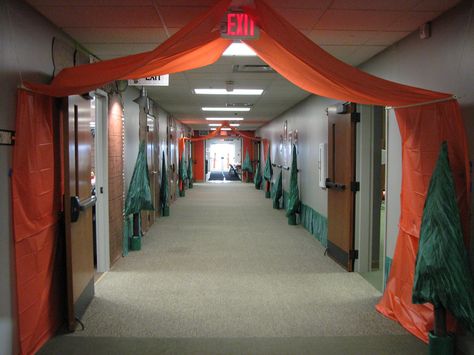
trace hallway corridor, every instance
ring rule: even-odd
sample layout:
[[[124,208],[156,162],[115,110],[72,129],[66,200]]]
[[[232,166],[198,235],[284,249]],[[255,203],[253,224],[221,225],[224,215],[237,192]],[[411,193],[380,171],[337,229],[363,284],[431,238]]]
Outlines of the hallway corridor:
[[[153,354],[162,353],[225,354],[229,353],[244,354],[260,353],[271,354],[419,354],[428,351],[426,346],[395,323],[382,317],[373,308],[381,294],[357,273],[347,273],[324,254],[324,249],[316,239],[300,226],[289,226],[283,212],[272,209],[270,200],[264,198],[262,191],[256,191],[253,184],[229,183],[225,184],[197,184],[175,203],[171,206],[171,216],[159,219],[144,238],[141,251],[132,253],[115,264],[112,270],[104,275],[96,285],[96,296],[83,318],[85,330],[54,338],[42,349],[41,354]]]

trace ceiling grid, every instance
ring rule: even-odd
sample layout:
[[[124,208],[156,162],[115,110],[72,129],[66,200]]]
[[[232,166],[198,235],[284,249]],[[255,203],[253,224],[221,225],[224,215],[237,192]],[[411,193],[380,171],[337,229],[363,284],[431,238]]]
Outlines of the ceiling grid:
[[[414,31],[421,25],[432,20],[460,1],[456,0],[267,0],[277,11],[310,39],[334,56],[347,63],[356,66],[361,64]],[[172,35],[194,17],[204,12],[214,4],[214,0],[25,0],[52,22],[101,59],[109,59],[153,49]],[[161,106],[180,120],[203,123],[199,128],[205,127],[205,113],[200,110],[201,106],[221,106],[227,103],[247,102],[253,104],[252,110],[245,115],[244,127],[253,129],[277,116],[309,95],[275,73],[234,73],[232,69],[234,64],[265,64],[257,57],[223,57],[214,65],[178,74],[171,75],[169,87],[151,88],[148,93],[158,100]],[[206,97],[192,94],[192,89],[198,87],[225,87],[225,81],[233,80],[236,87],[266,89],[262,97]]]

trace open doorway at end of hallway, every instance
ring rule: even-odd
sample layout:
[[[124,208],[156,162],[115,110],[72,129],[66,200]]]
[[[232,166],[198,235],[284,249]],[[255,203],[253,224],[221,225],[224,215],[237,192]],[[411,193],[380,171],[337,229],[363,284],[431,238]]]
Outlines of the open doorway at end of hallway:
[[[242,148],[241,138],[231,137],[227,138],[217,138],[206,140],[206,159],[208,168],[206,174],[206,181],[211,182],[241,181]]]

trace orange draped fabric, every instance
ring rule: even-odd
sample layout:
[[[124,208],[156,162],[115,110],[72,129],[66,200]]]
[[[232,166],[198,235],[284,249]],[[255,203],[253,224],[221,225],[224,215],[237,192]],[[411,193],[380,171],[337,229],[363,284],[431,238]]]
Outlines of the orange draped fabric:
[[[453,166],[453,174],[456,178],[459,206],[465,227],[469,216],[468,195],[469,180],[466,137],[457,102],[450,94],[437,92],[400,84],[375,77],[342,62],[327,53],[307,38],[262,0],[255,0],[255,7],[245,9],[254,19],[262,31],[259,40],[245,41],[259,56],[292,83],[314,94],[345,101],[384,106],[404,106],[417,104],[422,106],[399,109],[395,110],[402,134],[403,146],[403,158],[402,207],[400,221],[400,233],[385,294],[377,309],[384,314],[398,321],[414,334],[426,341],[426,332],[433,320],[429,308],[411,305],[411,287],[421,218],[427,185],[433,169],[433,157],[437,154],[441,141],[447,137],[450,144],[450,153],[455,162]],[[220,38],[216,30],[229,4],[229,0],[219,2],[205,14],[194,20],[154,50],[149,52],[64,70],[48,85],[24,83],[29,89],[56,96],[84,93],[114,80],[179,72],[214,63],[231,41]],[[207,139],[209,137],[198,137],[189,139],[195,141]]]
[[[50,85],[24,82],[25,88],[45,94],[58,97],[85,93],[117,80],[142,78],[147,76],[169,74],[193,69],[212,64],[219,59],[222,53],[232,41],[220,37],[220,32],[215,30],[222,18],[223,14],[229,6],[230,0],[221,0],[206,13],[196,18],[162,44],[152,51],[65,69],[60,72]]]
[[[397,117],[402,139],[402,182],[400,228],[397,243],[390,274],[383,297],[377,306],[377,310],[388,317],[398,321],[412,333],[423,340],[428,341],[427,333],[433,328],[433,308],[430,304],[416,305],[412,304],[411,300],[415,266],[422,215],[431,176],[437,160],[441,142],[447,140],[449,149],[449,158],[456,187],[457,197],[464,229],[465,243],[468,244],[469,206],[469,191],[466,182],[469,173],[466,169],[467,153],[467,145],[464,128],[461,121],[456,119],[448,119],[453,113],[457,113],[456,117],[460,117],[458,103],[453,100],[447,102],[397,110]]]
[[[337,59],[322,49],[300,32],[262,0],[255,0],[256,8],[248,8],[247,10],[261,30],[260,40],[249,40],[244,42],[249,46],[266,62],[274,69],[288,80],[301,88],[318,95],[345,101],[351,101],[362,104],[399,106],[430,101],[450,97],[451,95],[408,86],[389,81],[370,75]]]
[[[13,237],[16,275],[17,317],[20,350],[20,354],[33,354],[53,335],[63,321],[62,310],[64,303],[64,278],[62,260],[59,236],[60,232],[61,188],[60,173],[59,145],[54,143],[53,124],[53,98],[19,89],[17,103],[16,127],[17,132],[13,155],[12,194],[13,220]]]

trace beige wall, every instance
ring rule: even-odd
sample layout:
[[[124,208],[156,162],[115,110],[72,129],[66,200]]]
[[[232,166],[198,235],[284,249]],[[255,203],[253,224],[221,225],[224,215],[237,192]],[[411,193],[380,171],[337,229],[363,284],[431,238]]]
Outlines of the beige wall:
[[[470,154],[470,159],[474,159],[474,64],[474,27],[472,16],[473,1],[464,1],[458,6],[434,21],[432,25],[432,38],[420,40],[416,32],[365,63],[361,68],[370,73],[391,80],[443,92],[449,92],[458,96],[468,135]],[[327,122],[324,109],[335,101],[311,96],[265,126],[258,130],[258,136],[272,140],[272,159],[278,158],[277,148],[284,121],[288,120],[288,130],[298,129],[300,137],[299,141],[300,151],[298,158],[298,166],[302,168],[301,178],[301,194],[303,202],[322,214],[327,216],[326,193],[317,186],[318,177],[316,168],[317,154],[317,147],[320,142],[327,142]],[[401,165],[401,141],[397,123],[392,111],[390,111],[388,134],[388,179],[387,256],[392,257],[396,242],[400,209]],[[474,223],[471,218],[472,232],[474,236]],[[471,250],[471,259],[474,266],[473,252]],[[287,188],[287,181],[283,188]],[[474,243],[470,244],[474,249]]]

